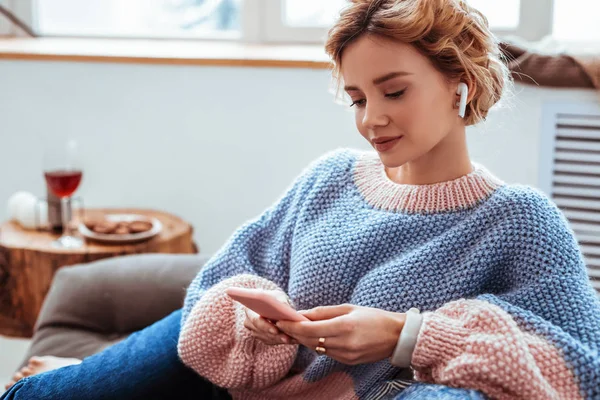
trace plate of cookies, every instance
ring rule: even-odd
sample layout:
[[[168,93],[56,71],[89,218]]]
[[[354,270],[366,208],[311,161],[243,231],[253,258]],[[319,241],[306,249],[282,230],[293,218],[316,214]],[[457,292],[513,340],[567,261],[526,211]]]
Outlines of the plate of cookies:
[[[110,243],[124,243],[135,242],[145,240],[155,236],[162,230],[162,223],[157,219],[135,214],[109,214],[99,218],[91,219],[87,219],[79,225],[79,232],[85,237],[92,240]]]

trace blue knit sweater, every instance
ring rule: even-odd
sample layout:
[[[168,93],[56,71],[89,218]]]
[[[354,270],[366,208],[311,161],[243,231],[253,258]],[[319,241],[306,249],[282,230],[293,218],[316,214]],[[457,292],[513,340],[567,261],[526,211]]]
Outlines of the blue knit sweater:
[[[289,371],[265,387],[231,388],[234,398],[321,398],[318,393],[335,399],[414,398],[579,398],[600,399],[600,303],[589,282],[581,252],[566,219],[553,202],[540,192],[527,186],[506,184],[475,162],[473,172],[456,180],[432,185],[400,185],[389,179],[376,153],[344,148],[329,152],[312,162],[272,206],[255,218],[243,224],[203,268],[188,289],[183,311],[182,332],[200,328],[192,323],[195,313],[201,313],[199,302],[216,284],[248,274],[271,282],[288,294],[297,309],[348,303],[403,313],[413,306],[425,312],[410,370],[397,368],[387,359],[374,363],[349,366],[302,346],[297,347]],[[232,351],[223,357],[240,357]]]

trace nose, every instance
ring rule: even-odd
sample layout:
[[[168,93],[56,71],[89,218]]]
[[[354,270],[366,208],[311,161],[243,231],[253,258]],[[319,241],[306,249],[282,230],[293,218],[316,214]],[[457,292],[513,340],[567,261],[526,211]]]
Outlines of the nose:
[[[389,122],[389,119],[386,115],[381,106],[380,106],[373,102],[367,102],[364,113],[362,122],[365,127],[369,129],[374,129],[378,127],[386,126]]]

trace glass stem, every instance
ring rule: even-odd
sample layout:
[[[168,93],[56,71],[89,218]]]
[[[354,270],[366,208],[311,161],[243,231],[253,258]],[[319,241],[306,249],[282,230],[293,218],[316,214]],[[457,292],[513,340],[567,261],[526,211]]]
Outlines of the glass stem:
[[[69,208],[70,202],[70,197],[62,197],[61,200],[62,210],[61,214],[62,218],[63,232],[62,237],[70,236],[70,230],[69,226],[70,216],[70,206]]]

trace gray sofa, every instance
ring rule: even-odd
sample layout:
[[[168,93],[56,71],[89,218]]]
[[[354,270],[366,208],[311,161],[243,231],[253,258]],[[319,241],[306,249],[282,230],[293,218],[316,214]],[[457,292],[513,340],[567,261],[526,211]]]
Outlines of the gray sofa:
[[[182,306],[186,288],[208,259],[205,255],[148,254],[118,257],[60,269],[55,276],[36,323],[31,344],[19,368],[26,364],[31,356],[49,355],[82,359],[98,352],[170,314]]]

